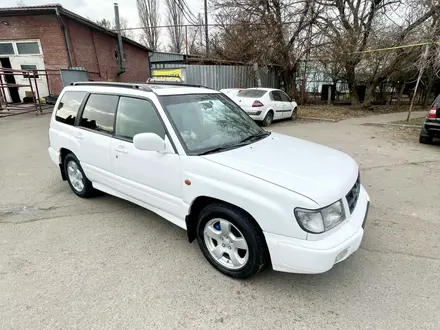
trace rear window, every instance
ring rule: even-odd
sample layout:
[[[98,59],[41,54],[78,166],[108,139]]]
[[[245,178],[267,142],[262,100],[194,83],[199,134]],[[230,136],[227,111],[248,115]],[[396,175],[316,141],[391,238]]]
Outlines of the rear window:
[[[74,125],[80,106],[87,92],[77,91],[69,91],[64,93],[64,94],[58,105],[56,112],[56,116],[55,117],[57,121],[70,125]]]
[[[239,94],[240,97],[258,98],[262,97],[263,96],[267,93],[267,91],[261,90],[242,90]]]

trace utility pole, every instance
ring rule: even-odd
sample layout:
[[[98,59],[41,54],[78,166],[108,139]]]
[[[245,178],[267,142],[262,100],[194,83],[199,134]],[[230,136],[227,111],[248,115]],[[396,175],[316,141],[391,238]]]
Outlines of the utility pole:
[[[119,69],[117,73],[119,75],[125,73],[126,69],[126,62],[123,49],[122,36],[120,28],[120,23],[119,12],[118,3],[114,3],[115,24],[117,31],[118,50],[119,56],[118,61],[119,59]]]
[[[426,45],[424,54],[422,55],[421,60],[420,69],[413,95],[408,113],[407,118],[407,122],[409,122],[411,114],[412,109],[413,107],[417,92],[420,81],[423,75],[424,69],[427,63],[427,58],[429,50],[429,45]]]
[[[209,44],[208,27],[208,15],[207,0],[204,0],[204,5],[205,23],[205,40],[206,46],[205,44],[206,50],[206,56],[208,56],[209,52]]]

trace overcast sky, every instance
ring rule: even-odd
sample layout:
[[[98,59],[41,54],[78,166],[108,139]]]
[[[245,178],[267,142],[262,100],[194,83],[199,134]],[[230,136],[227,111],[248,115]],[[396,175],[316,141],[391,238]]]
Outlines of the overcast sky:
[[[120,16],[126,19],[129,27],[139,27],[139,22],[136,4],[136,0],[65,0],[21,0],[26,6],[45,5],[43,4],[60,3],[65,8],[87,18],[94,20],[105,18],[114,23],[114,10],[113,5],[116,1],[119,5]],[[196,17],[199,12],[203,14],[203,0],[187,0],[188,5]],[[0,0],[0,7],[15,7],[21,1],[17,0]],[[159,0],[162,14],[165,8],[165,0]],[[162,15],[161,25],[165,25],[165,17]],[[165,30],[160,34],[166,34]]]

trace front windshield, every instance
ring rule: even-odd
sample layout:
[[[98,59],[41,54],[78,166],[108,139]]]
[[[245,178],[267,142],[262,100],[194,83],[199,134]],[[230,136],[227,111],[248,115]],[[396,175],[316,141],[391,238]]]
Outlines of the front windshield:
[[[186,147],[191,154],[199,154],[217,148],[237,145],[244,140],[249,139],[254,136],[262,136],[265,132],[237,105],[220,93],[211,94],[173,95],[159,97],[162,103],[172,120]]]

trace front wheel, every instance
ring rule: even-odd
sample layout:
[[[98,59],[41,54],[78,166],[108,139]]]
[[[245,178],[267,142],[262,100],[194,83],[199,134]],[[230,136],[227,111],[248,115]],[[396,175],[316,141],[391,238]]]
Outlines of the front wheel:
[[[296,107],[292,110],[291,119],[292,121],[297,119],[298,115],[297,107]]]
[[[231,277],[244,279],[254,276],[267,265],[269,258],[264,236],[254,219],[244,212],[232,206],[224,204],[211,204],[204,209],[200,214],[198,218],[197,231],[197,240],[202,252],[211,265],[224,274]]]

